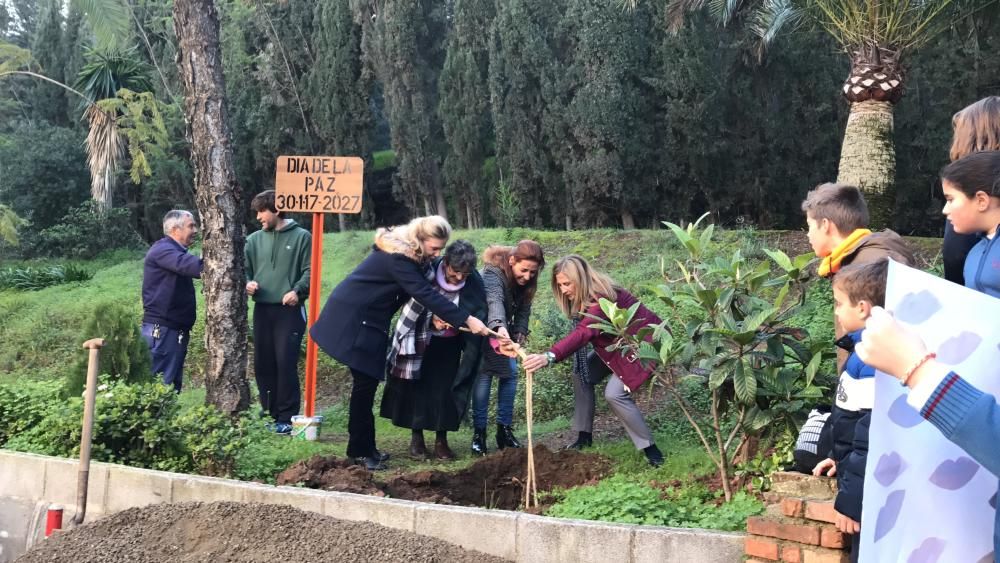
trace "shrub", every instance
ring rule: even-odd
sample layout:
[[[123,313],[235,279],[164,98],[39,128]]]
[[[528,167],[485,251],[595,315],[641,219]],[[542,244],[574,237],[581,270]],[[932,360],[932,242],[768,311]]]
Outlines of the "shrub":
[[[0,446],[4,445],[9,440],[38,425],[61,400],[59,393],[62,386],[59,381],[32,381],[28,380],[0,385]]]
[[[159,383],[132,385],[102,377],[96,399],[92,446],[93,460],[126,464],[140,467],[171,470],[188,470],[192,464],[183,447],[183,437],[175,422],[179,409],[175,391]],[[78,454],[82,431],[83,401],[81,397],[73,397],[49,411],[46,417],[32,428],[12,438],[7,444],[9,449],[56,456],[71,457]]]
[[[178,417],[175,424],[179,430],[187,456],[190,460],[191,470],[203,475],[222,476],[231,476],[234,472],[237,458],[251,443],[260,441],[264,437],[269,434],[262,419],[254,415],[247,413],[236,419],[231,418],[211,405],[200,405],[187,410]]]
[[[92,338],[105,338],[105,346],[101,349],[100,360],[101,371],[109,375],[109,379],[136,383],[152,381],[151,362],[148,346],[141,335],[138,311],[119,302],[103,302],[96,306],[81,335],[81,340]],[[66,378],[66,394],[70,396],[78,395],[83,391],[86,381],[88,358],[86,351],[83,351],[73,369]]]
[[[0,289],[13,289],[23,291],[33,291],[43,289],[50,286],[66,283],[88,281],[94,276],[86,269],[72,265],[62,266],[58,265],[46,267],[11,267],[0,270]]]
[[[733,531],[744,529],[747,517],[762,513],[765,507],[760,500],[741,491],[734,494],[731,501],[717,504],[722,492],[713,493],[701,485],[663,491],[648,484],[635,482],[625,475],[616,475],[593,486],[577,487],[562,493],[562,498],[545,513],[550,516],[614,522],[726,530]]]
[[[129,211],[121,208],[111,209],[101,216],[92,200],[71,209],[58,223],[42,230],[32,237],[25,237],[22,241],[25,255],[39,257],[69,257],[81,259],[93,258],[108,250],[144,248],[145,244],[133,228]]]

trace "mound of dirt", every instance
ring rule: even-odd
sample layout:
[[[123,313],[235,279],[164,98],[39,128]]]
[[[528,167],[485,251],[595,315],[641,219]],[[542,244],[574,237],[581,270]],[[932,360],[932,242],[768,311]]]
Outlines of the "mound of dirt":
[[[299,510],[285,505],[250,504],[223,502],[162,504],[127,510],[67,532],[56,534],[17,559],[17,563],[64,561],[151,563],[170,562],[246,562],[250,563],[339,562],[350,561],[381,563],[393,561],[444,562],[472,563],[505,561],[499,558],[464,549],[440,540],[365,522],[349,522]]]
[[[391,476],[383,484],[374,481],[369,473],[338,458],[317,456],[295,464],[278,476],[278,484],[300,485],[328,490],[362,493],[416,501],[516,510],[522,504],[527,463],[527,449],[507,449],[478,460],[465,469],[453,472],[430,470]],[[609,474],[611,463],[601,456],[572,450],[554,452],[543,446],[536,446],[534,452],[538,492],[593,483]]]

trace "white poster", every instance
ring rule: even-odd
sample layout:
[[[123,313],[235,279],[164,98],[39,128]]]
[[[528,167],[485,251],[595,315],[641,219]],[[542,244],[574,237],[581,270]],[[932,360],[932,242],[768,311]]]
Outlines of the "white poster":
[[[871,423],[863,506],[860,561],[867,563],[905,562],[910,563],[976,563],[993,561],[993,534],[998,478],[981,467],[906,403],[906,393],[896,379],[879,372],[876,377],[876,397]],[[896,263],[890,265],[885,305],[899,321],[916,329],[939,360],[980,389],[998,395],[1000,384],[1000,300]]]

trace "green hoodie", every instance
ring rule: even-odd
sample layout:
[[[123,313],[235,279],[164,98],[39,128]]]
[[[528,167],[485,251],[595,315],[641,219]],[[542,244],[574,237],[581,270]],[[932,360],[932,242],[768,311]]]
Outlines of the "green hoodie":
[[[289,220],[287,224],[274,231],[259,230],[251,234],[247,239],[245,250],[245,262],[247,281],[258,281],[259,287],[253,296],[255,302],[269,304],[281,304],[283,295],[294,289],[298,295],[301,304],[308,297],[310,284],[311,234],[293,220]]]

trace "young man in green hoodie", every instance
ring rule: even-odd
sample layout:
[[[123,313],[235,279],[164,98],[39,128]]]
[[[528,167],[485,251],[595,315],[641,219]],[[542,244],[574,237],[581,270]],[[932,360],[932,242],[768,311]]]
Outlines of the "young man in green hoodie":
[[[310,284],[311,234],[275,208],[275,190],[267,190],[255,196],[250,204],[263,228],[248,237],[245,249],[245,261],[247,280],[246,290],[255,302],[253,321],[255,377],[262,407],[275,421],[275,431],[284,434],[291,432],[291,417],[299,413],[301,398],[297,367],[301,343],[306,326],[304,303],[308,296]]]

